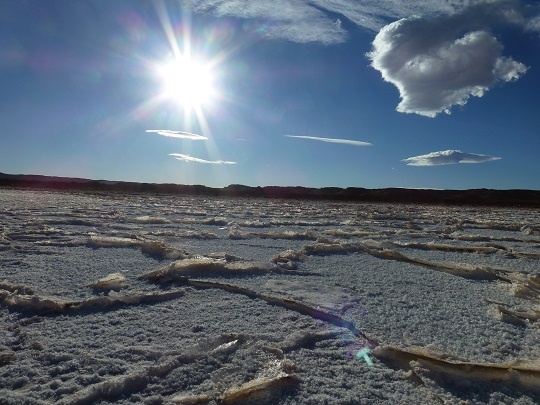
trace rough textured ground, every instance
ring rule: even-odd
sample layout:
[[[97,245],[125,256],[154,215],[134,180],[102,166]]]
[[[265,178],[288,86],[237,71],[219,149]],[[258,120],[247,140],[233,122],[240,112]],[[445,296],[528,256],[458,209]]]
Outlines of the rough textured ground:
[[[540,210],[424,206],[183,197],[174,196],[60,192],[2,189],[0,198],[0,403],[63,403],[142,403],[225,404],[229,403],[286,404],[459,404],[540,403]]]

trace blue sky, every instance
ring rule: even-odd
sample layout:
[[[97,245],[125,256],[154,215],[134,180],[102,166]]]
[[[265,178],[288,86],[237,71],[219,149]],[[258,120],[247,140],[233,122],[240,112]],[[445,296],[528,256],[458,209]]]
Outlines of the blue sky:
[[[540,189],[540,116],[536,99],[540,89],[540,5],[524,1],[414,1],[278,0],[106,1],[33,0],[0,3],[0,172],[160,183],[199,184],[220,188],[229,184],[358,187]]]

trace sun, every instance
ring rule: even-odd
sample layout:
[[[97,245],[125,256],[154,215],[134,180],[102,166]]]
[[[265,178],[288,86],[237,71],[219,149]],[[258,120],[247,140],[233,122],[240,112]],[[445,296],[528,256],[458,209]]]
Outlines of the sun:
[[[170,62],[165,63],[157,68],[163,85],[163,93],[165,97],[176,101],[187,110],[198,109],[212,100],[215,92],[213,74],[208,64],[194,58],[185,56],[181,56]]]

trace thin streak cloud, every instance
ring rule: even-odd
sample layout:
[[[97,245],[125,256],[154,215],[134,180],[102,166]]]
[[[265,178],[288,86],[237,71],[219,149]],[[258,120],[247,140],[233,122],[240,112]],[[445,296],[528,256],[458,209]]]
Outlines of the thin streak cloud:
[[[474,163],[481,163],[502,159],[499,157],[495,157],[487,155],[470,153],[463,152],[459,150],[448,150],[433,152],[427,154],[408,158],[401,160],[410,166],[431,166],[455,164],[461,164],[465,163],[469,164]]]
[[[196,140],[207,140],[208,138],[204,136],[187,132],[182,131],[164,130],[146,130],[146,132],[151,133],[157,133],[157,134],[162,136],[178,138]]]
[[[372,144],[367,142],[352,140],[345,139],[329,138],[319,137],[307,136],[303,136],[285,135],[285,137],[294,138],[314,140],[323,142],[334,143],[346,144],[356,146],[372,146]]]
[[[237,164],[237,162],[229,161],[224,161],[220,160],[216,161],[211,161],[202,159],[187,155],[183,154],[176,153],[169,154],[169,155],[174,157],[178,160],[189,162],[200,163],[205,164],[209,164],[228,165]]]

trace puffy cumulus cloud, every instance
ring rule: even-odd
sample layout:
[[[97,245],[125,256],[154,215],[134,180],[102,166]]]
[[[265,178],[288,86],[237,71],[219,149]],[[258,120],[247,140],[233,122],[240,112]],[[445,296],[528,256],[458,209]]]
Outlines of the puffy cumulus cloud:
[[[346,139],[328,138],[321,137],[305,136],[285,135],[285,137],[294,138],[306,139],[319,141],[331,143],[338,143],[351,145],[356,146],[372,146],[372,144],[367,142]]]
[[[151,133],[156,133],[159,135],[169,137],[188,139],[195,140],[204,140],[209,139],[206,137],[201,135],[189,133],[189,132],[178,131],[168,130],[146,130],[146,132]]]
[[[237,164],[237,162],[229,161],[224,161],[220,160],[216,161],[211,161],[198,158],[183,154],[175,153],[170,154],[170,156],[174,156],[176,159],[187,162],[191,162],[207,164],[213,164],[228,165]]]
[[[480,163],[502,159],[499,157],[495,157],[487,155],[470,153],[466,153],[459,150],[448,150],[444,151],[432,152],[431,153],[408,158],[401,160],[411,166],[429,166],[444,165],[464,163]]]
[[[503,47],[494,36],[486,30],[489,25],[500,23],[521,23],[520,14],[513,9],[501,8],[501,4],[489,4],[468,9],[461,13],[428,19],[417,17],[401,19],[384,27],[375,38],[372,50],[367,56],[371,59],[373,68],[381,72],[383,79],[395,85],[399,89],[401,100],[396,110],[405,113],[413,113],[433,117],[442,112],[450,113],[452,106],[464,106],[471,96],[481,97],[487,91],[499,82],[508,82],[519,79],[528,69],[525,65],[502,55]]]

